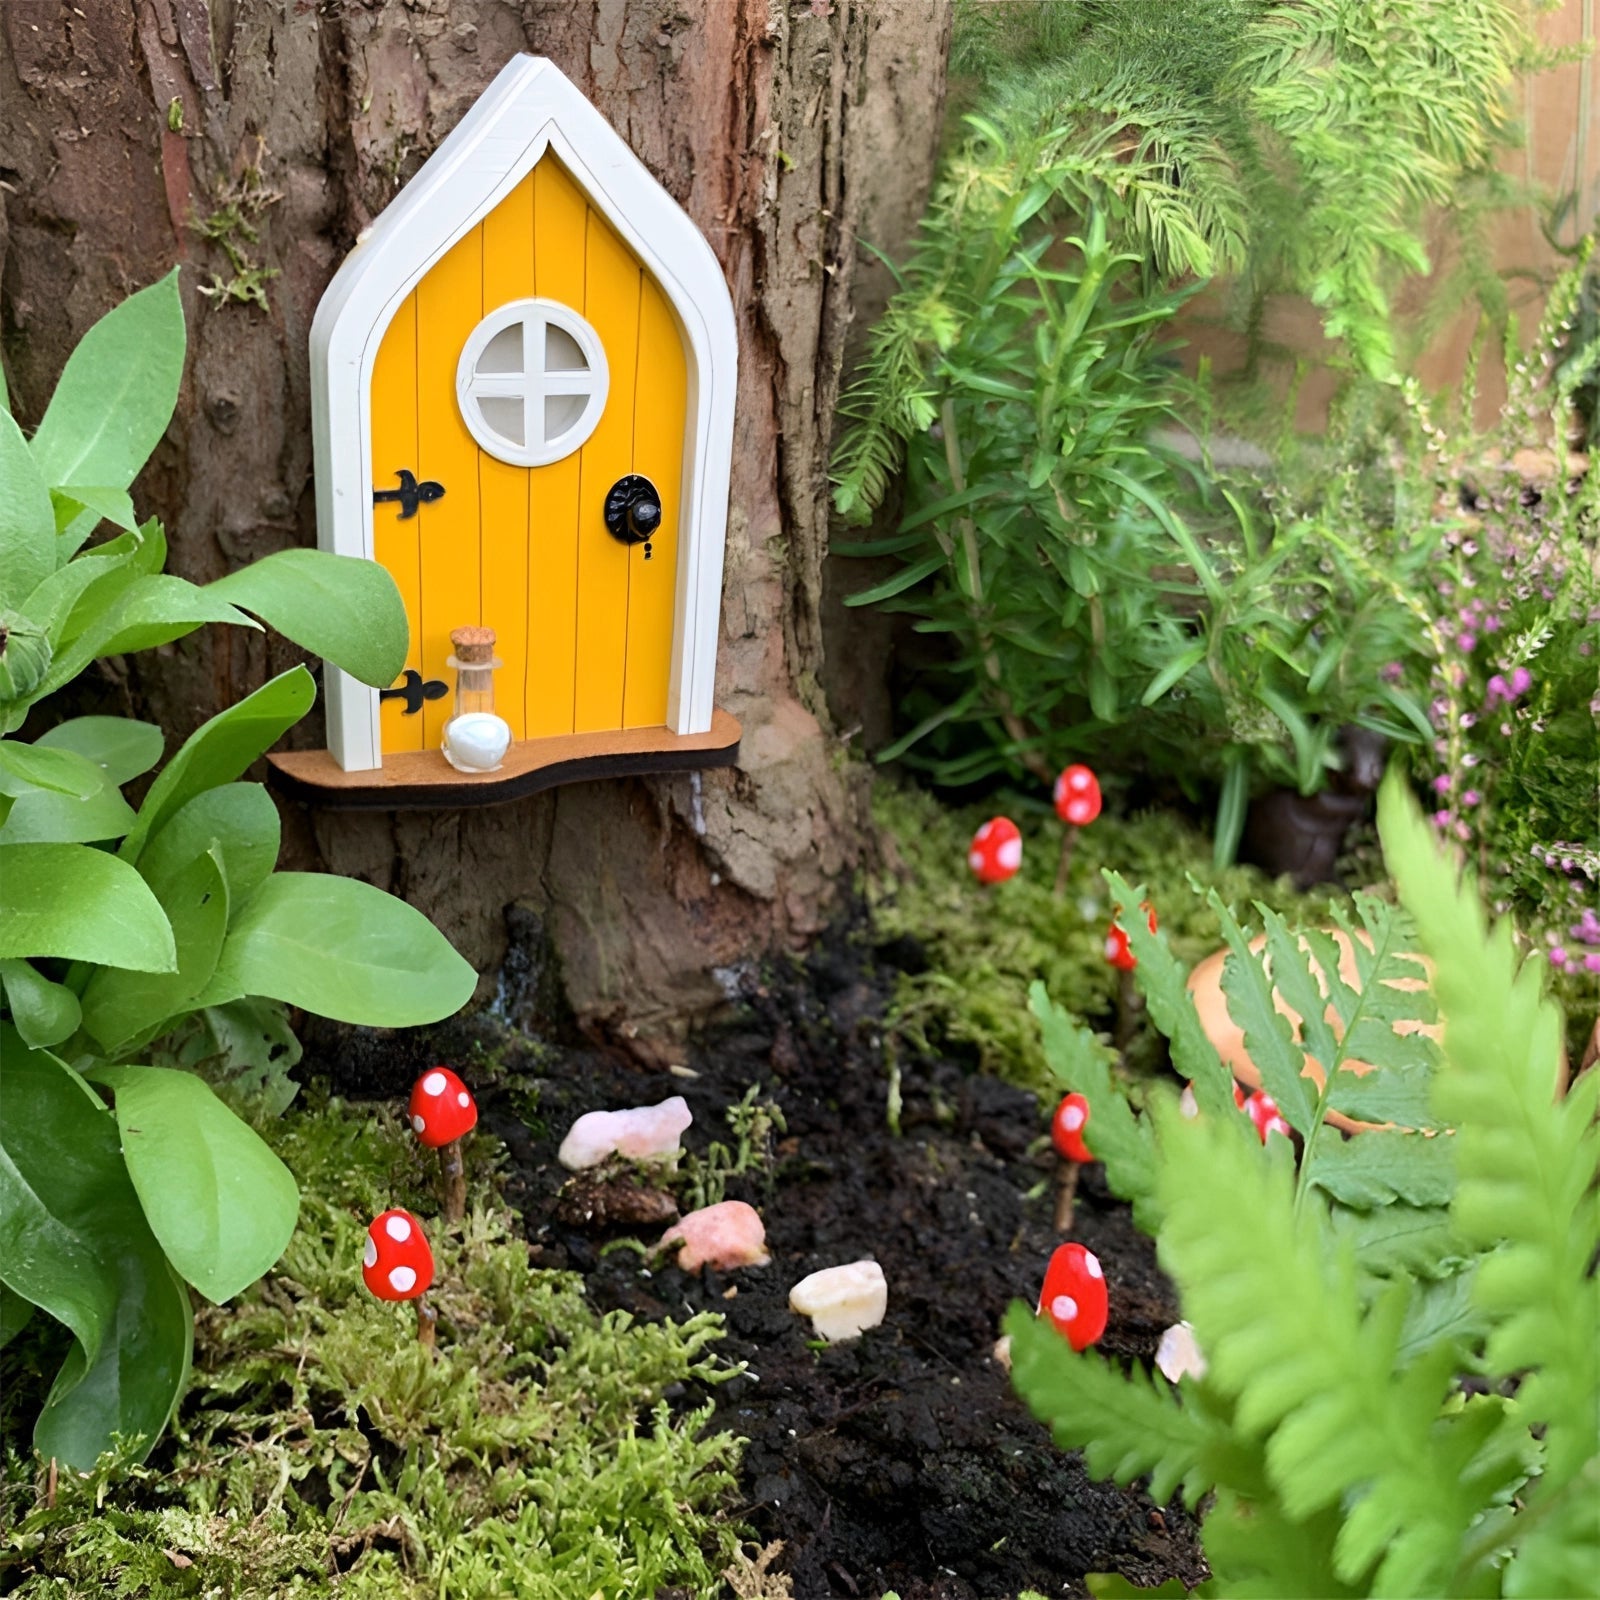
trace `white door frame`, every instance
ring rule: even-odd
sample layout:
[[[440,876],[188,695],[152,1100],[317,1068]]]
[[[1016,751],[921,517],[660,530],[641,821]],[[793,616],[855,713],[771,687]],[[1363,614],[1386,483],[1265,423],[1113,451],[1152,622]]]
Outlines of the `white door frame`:
[[[712,718],[737,374],[737,336],[733,306],[720,265],[698,228],[581,92],[549,60],[522,55],[509,62],[449,136],[366,233],[331,282],[318,307],[311,331],[312,406],[319,547],[341,554],[375,560],[370,384],[382,337],[401,304],[435,263],[516,188],[549,150],[657,280],[677,320],[685,345],[688,386],[667,727],[679,735],[707,732]],[[378,692],[326,662],[328,748],[345,771],[382,767]]]

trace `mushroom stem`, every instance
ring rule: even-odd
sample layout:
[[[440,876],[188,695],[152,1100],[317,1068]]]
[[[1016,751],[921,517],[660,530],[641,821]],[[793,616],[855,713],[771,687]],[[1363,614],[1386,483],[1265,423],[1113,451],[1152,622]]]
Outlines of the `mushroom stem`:
[[[1057,1232],[1063,1234],[1069,1233],[1073,1225],[1075,1210],[1075,1198],[1080,1169],[1079,1163],[1063,1159],[1058,1162],[1054,1227]]]
[[[419,1343],[432,1350],[436,1344],[437,1311],[428,1302],[425,1294],[416,1298]]]
[[[1119,1052],[1124,1052],[1133,1040],[1143,1008],[1143,999],[1136,987],[1131,970],[1122,970],[1119,974],[1117,1013],[1113,1044]]]
[[[459,1139],[439,1147],[444,1181],[443,1216],[447,1223],[459,1222],[464,1216],[466,1204],[466,1187],[463,1158]]]
[[[1074,853],[1079,827],[1070,824],[1065,826],[1057,873],[1054,886],[1054,896],[1058,901],[1065,895],[1070,865]]]

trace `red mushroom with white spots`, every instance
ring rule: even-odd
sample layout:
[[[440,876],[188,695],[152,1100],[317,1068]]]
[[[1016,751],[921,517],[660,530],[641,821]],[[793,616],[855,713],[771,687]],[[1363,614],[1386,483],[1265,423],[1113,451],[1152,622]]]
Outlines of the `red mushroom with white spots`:
[[[1051,1140],[1061,1160],[1058,1168],[1055,1225],[1058,1233],[1067,1233],[1072,1227],[1078,1174],[1081,1166],[1095,1159],[1084,1140],[1083,1133],[1089,1118],[1089,1103],[1082,1094],[1069,1093],[1061,1101],[1052,1120]]]
[[[1234,1084],[1234,1103],[1247,1115],[1257,1131],[1262,1143],[1266,1143],[1270,1134],[1278,1133],[1288,1137],[1292,1134],[1291,1126],[1281,1114],[1274,1099],[1260,1089],[1246,1095],[1240,1085]]]
[[[448,1067],[437,1066],[424,1073],[414,1084],[407,1111],[413,1131],[424,1146],[440,1149],[445,1180],[444,1215],[446,1221],[459,1221],[465,1212],[465,1176],[459,1141],[476,1126],[478,1115],[475,1101],[461,1078]]]
[[[1059,1154],[1065,1159],[1075,1163],[1085,1164],[1095,1160],[1085,1141],[1083,1132],[1089,1119],[1090,1110],[1088,1100],[1079,1093],[1070,1093],[1063,1098],[1052,1121],[1052,1141]]]
[[[1022,838],[1017,825],[1004,816],[991,819],[978,828],[970,845],[967,858],[969,867],[980,882],[989,885],[1000,883],[1014,876],[1020,867],[1022,858]]]
[[[1122,972],[1131,972],[1136,969],[1138,962],[1132,951],[1128,936],[1115,919],[1107,933],[1104,943],[1104,952],[1107,962]],[[1157,932],[1158,925],[1155,910],[1147,901],[1140,907],[1146,912],[1149,930],[1153,934]],[[1118,918],[1121,914],[1119,907]]]
[[[363,1259],[363,1279],[369,1291],[378,1299],[391,1302],[417,1301],[419,1337],[425,1344],[433,1344],[435,1314],[423,1299],[434,1278],[434,1264],[431,1250],[418,1220],[404,1209],[396,1208],[383,1212],[370,1224]]]
[[[1056,779],[1053,792],[1054,809],[1062,822],[1066,824],[1054,892],[1058,898],[1065,893],[1069,869],[1079,829],[1091,823],[1100,815],[1102,799],[1097,777],[1089,767],[1079,762],[1065,768]]]
[[[1046,1316],[1077,1352],[1081,1352],[1099,1340],[1107,1326],[1110,1298],[1098,1258],[1080,1243],[1066,1243],[1056,1249],[1047,1268],[1037,1310],[1038,1314]]]

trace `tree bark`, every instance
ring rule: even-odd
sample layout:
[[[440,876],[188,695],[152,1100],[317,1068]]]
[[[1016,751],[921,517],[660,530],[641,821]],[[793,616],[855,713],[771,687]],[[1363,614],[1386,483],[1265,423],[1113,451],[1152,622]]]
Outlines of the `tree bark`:
[[[35,423],[72,344],[115,301],[182,261],[190,354],[177,416],[135,491],[135,504],[168,526],[172,570],[204,582],[281,547],[315,542],[306,337],[319,296],[344,254],[515,52],[550,56],[596,103],[708,236],[732,286],[742,342],[717,698],[745,725],[741,769],[688,778],[582,785],[484,811],[286,814],[286,864],[349,872],[394,890],[430,914],[486,976],[506,953],[505,906],[521,899],[551,930],[578,1015],[642,1039],[670,1039],[683,1020],[718,1001],[738,964],[817,930],[864,840],[864,782],[838,750],[823,697],[822,578],[828,528],[825,461],[863,238],[891,251],[903,246],[920,210],[936,152],[950,0],[695,0],[75,0],[9,0],[0,10],[0,307],[14,410]],[[283,639],[214,627],[166,649],[104,665],[89,691],[102,705],[154,717],[176,738],[299,657]],[[321,725],[308,720],[294,740],[320,743]]]

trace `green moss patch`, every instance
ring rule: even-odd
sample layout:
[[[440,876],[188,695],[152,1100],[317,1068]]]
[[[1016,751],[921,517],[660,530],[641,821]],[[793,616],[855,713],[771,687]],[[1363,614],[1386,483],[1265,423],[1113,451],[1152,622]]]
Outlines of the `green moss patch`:
[[[874,819],[893,846],[890,865],[868,886],[879,937],[909,936],[925,948],[930,970],[900,979],[890,1030],[919,1050],[958,1041],[976,1050],[985,1068],[1039,1089],[1053,1085],[1026,1000],[1030,983],[1041,979],[1056,1001],[1103,1027],[1115,1011],[1118,973],[1105,962],[1103,945],[1114,911],[1100,869],[1112,868],[1133,884],[1144,883],[1175,953],[1190,964],[1222,945],[1221,927],[1203,897],[1210,888],[1247,920],[1257,899],[1297,922],[1324,922],[1336,890],[1301,894],[1249,867],[1214,868],[1209,839],[1170,812],[1148,812],[1125,818],[1105,814],[1079,833],[1063,895],[1054,893],[1063,829],[1051,812],[1011,807],[1003,796],[954,812],[920,789],[881,782],[875,786]],[[965,864],[969,840],[982,821],[1002,811],[1011,816],[1024,833],[1024,862],[1016,877],[990,888],[978,883]],[[1160,1045],[1148,1031],[1141,1042]]]
[[[711,1407],[672,1401],[689,1380],[712,1385],[736,1371],[712,1352],[722,1319],[704,1314],[679,1324],[645,1324],[590,1308],[577,1275],[530,1269],[527,1247],[487,1181],[477,1185],[467,1220],[452,1231],[431,1218],[434,1162],[424,1160],[391,1113],[327,1101],[266,1130],[304,1189],[300,1226],[276,1271],[234,1303],[199,1315],[194,1380],[169,1438],[146,1466],[123,1477],[62,1475],[48,1507],[37,1462],[7,1447],[0,1584],[20,1596],[340,1596],[344,1600],[414,1600],[501,1595],[527,1600],[650,1594],[672,1584],[710,1595],[738,1554],[738,1528],[722,1514],[733,1495],[739,1441],[706,1429]],[[359,1269],[367,1222],[394,1203],[422,1214],[436,1257],[437,1357],[417,1344],[413,1308],[378,1304],[363,1290]]]

